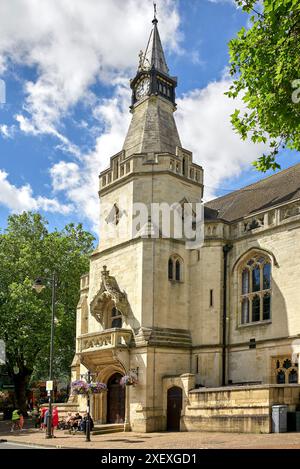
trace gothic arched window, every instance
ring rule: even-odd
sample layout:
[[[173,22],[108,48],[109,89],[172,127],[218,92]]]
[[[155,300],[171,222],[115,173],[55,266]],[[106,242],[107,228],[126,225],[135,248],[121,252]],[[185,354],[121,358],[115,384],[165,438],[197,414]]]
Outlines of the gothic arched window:
[[[111,311],[111,328],[122,328],[122,315],[120,311],[117,308],[113,307]]]
[[[266,321],[271,319],[271,266],[270,259],[265,255],[258,253],[247,259],[240,268],[240,322],[243,324],[254,323],[262,321]]]
[[[168,262],[168,276],[169,280],[172,280],[173,278],[173,261],[171,257]]]
[[[298,363],[293,363],[291,358],[284,356],[278,358],[274,357],[272,360],[272,367],[274,375],[274,381],[278,384],[293,384],[298,383]]]
[[[175,263],[175,279],[176,281],[180,281],[181,279],[181,265],[179,259],[177,259]]]
[[[169,258],[168,263],[168,279],[171,280],[175,281],[180,282],[183,280],[183,260],[179,257],[180,256],[174,255]]]

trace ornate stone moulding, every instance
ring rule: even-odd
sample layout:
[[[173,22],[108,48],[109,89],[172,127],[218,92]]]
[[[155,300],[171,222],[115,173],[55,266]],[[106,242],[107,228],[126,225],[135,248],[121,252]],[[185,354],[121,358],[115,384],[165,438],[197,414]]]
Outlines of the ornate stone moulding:
[[[123,315],[121,316],[127,317],[130,309],[126,294],[126,293],[121,291],[116,280],[114,276],[110,276],[106,266],[103,266],[102,277],[100,288],[96,295],[94,297],[90,304],[90,312],[93,317],[105,327],[105,319],[108,312],[115,308]]]

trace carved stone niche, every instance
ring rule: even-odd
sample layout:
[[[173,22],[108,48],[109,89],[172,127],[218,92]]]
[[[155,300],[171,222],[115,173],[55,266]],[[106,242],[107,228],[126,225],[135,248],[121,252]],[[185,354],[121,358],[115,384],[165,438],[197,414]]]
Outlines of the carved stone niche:
[[[124,318],[128,316],[130,308],[127,298],[126,293],[121,291],[114,276],[110,276],[106,266],[103,266],[102,276],[100,288],[98,292],[90,303],[90,314],[106,329],[111,327],[110,322],[112,315],[113,307],[116,311],[114,316],[122,316],[122,323]]]
[[[300,214],[300,207],[297,203],[297,205],[291,205],[286,208],[285,207],[282,211],[282,215],[281,217],[282,219],[286,219],[291,217],[296,216]]]

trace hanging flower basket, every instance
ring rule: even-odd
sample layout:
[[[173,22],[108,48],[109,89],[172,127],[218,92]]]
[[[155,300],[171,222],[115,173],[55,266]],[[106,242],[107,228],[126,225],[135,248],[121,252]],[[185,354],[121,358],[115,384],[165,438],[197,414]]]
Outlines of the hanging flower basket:
[[[72,390],[72,394],[75,395],[83,395],[100,393],[106,390],[107,388],[106,384],[100,382],[88,383],[86,381],[80,380],[76,380],[71,383]]]
[[[120,385],[122,386],[126,386],[135,385],[138,383],[138,379],[136,374],[134,373],[130,373],[130,374],[123,376],[120,380]]]

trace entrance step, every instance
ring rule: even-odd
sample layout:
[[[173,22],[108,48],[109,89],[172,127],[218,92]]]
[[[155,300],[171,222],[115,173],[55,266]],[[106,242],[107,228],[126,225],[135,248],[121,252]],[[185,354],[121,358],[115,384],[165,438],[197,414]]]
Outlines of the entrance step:
[[[91,432],[93,435],[106,434],[119,432],[123,432],[124,430],[124,424],[122,423],[120,424],[105,424],[95,425],[93,431]]]

